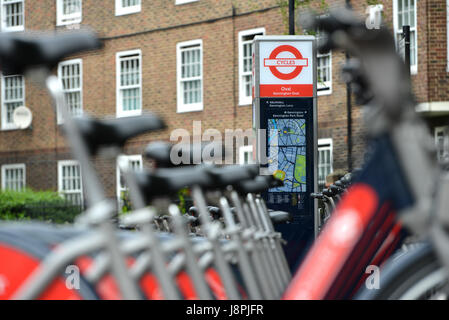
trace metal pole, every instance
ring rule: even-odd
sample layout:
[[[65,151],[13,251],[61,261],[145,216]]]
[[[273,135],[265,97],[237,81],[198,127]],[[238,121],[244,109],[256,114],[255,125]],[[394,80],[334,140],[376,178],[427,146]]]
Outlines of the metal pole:
[[[348,172],[351,172],[353,168],[352,157],[352,117],[351,110],[352,112],[351,98],[352,92],[350,83],[348,83],[346,87],[347,95],[347,160]],[[346,53],[346,57],[347,61],[349,59],[349,55],[347,54]]]
[[[295,35],[295,23],[294,10],[294,6],[295,0],[289,0],[289,35]]]
[[[352,108],[352,103],[351,98],[352,92],[350,83],[348,83],[346,87],[347,95],[347,160],[348,172],[351,172],[353,168],[352,153],[352,112],[351,114]],[[350,0],[346,0],[346,5],[348,9],[351,9],[352,7],[350,3]],[[346,61],[348,61],[349,57],[348,53],[346,53]]]
[[[404,47],[404,53],[405,63],[407,71],[408,76],[410,79],[410,26],[408,25],[404,25],[403,27]]]

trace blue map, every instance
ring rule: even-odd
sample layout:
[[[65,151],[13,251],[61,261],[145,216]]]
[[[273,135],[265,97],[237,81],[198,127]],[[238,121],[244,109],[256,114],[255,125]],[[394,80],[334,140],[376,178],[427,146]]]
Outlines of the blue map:
[[[269,172],[273,174],[278,178],[284,181],[284,186],[268,190],[271,192],[306,192],[306,146],[305,119],[268,119],[268,151],[269,149],[268,166]]]

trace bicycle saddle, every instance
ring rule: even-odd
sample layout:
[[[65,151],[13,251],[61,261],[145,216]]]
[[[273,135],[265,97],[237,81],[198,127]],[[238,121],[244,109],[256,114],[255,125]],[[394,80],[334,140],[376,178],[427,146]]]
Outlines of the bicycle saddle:
[[[221,209],[217,207],[213,206],[208,206],[207,208],[210,214],[214,220],[217,220],[222,216]]]
[[[257,171],[253,168],[258,167],[255,165],[229,165],[231,166],[215,167],[209,167],[208,171],[215,183],[217,188],[222,188],[227,186],[236,184],[243,180],[253,179],[257,175]]]
[[[200,223],[199,219],[196,217],[189,215],[182,215],[183,218],[186,224],[190,224],[192,226],[198,226]]]
[[[128,117],[104,120],[94,119],[87,116],[84,116],[74,119],[84,138],[85,143],[86,142],[91,153],[95,154],[101,146],[115,146],[122,147],[127,140],[140,134],[147,132],[159,130],[166,128],[164,121],[161,118],[154,114],[149,113],[141,116]]]
[[[182,168],[163,169],[159,169],[153,172],[143,171],[134,173],[138,184],[148,201],[152,199],[152,198],[169,196],[174,194],[182,188],[197,185],[203,187],[208,187],[213,184],[207,171],[200,167],[188,168],[180,167]]]
[[[261,176],[258,176],[257,179],[259,179],[261,182],[260,188],[261,186],[262,188],[262,180],[264,179],[268,187],[268,189],[274,188],[281,187],[284,185],[284,182],[281,180],[272,175],[265,175]]]
[[[188,211],[189,215],[193,216],[194,217],[198,217],[199,213],[199,211],[197,207],[193,206],[189,208]]]
[[[54,68],[61,60],[68,56],[81,52],[101,48],[102,44],[95,34],[90,31],[82,30],[84,31],[76,31],[60,33],[24,33],[20,34],[4,33],[0,33],[0,67],[4,75],[24,74],[28,70],[33,68],[44,67],[50,69]]]
[[[268,175],[270,176],[263,176],[267,181],[269,185],[270,188],[275,188],[284,186],[284,184],[283,180],[281,180],[272,175]]]
[[[262,176],[257,176],[255,179],[242,181],[235,185],[235,188],[237,192],[244,195],[244,194],[253,193],[257,194],[265,191],[269,189],[270,185],[266,177]]]
[[[189,220],[192,224],[193,226],[197,226],[200,225],[200,221],[198,217],[200,216],[200,214],[198,208],[194,206],[193,206],[188,209],[189,217],[193,218]],[[219,219],[221,216],[221,212],[220,208],[212,206],[207,206],[207,209],[213,219]]]
[[[281,211],[271,211],[270,213],[269,211],[269,216],[273,224],[279,224],[283,223],[290,222],[293,220],[293,216],[289,212]]]
[[[179,165],[188,165],[199,164],[198,162],[213,160],[217,157],[221,160],[225,154],[225,150],[221,145],[221,143],[210,142],[206,142],[190,144],[174,144],[162,141],[158,141],[149,144],[144,151],[144,155],[149,159],[156,161],[156,167],[167,168]],[[215,154],[215,150],[220,150],[222,154]]]
[[[150,143],[145,149],[144,152],[144,156],[147,158],[155,161],[157,167],[169,167],[171,166],[170,155],[170,151],[172,147],[172,144],[168,142],[160,141]]]

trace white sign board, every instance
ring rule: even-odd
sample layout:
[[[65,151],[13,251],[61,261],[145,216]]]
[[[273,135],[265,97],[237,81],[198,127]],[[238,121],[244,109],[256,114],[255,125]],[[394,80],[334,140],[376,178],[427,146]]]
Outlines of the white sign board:
[[[254,40],[253,61],[253,127],[256,132],[256,156],[261,172],[271,174],[284,182],[283,186],[273,188],[262,194],[270,209],[291,212],[294,219],[289,226],[279,227],[284,237],[289,243],[286,248],[287,255],[292,254],[289,260],[296,261],[298,249],[302,247],[309,237],[317,234],[319,220],[314,199],[309,194],[317,190],[317,106],[316,81],[317,77],[316,54],[316,39],[312,36],[256,36]]]
[[[261,41],[259,49],[259,97],[313,97],[313,93],[314,68],[313,45],[311,41]]]
[[[13,113],[13,122],[17,128],[21,129],[25,129],[29,127],[31,125],[32,121],[32,113],[30,109],[25,106],[16,107]]]

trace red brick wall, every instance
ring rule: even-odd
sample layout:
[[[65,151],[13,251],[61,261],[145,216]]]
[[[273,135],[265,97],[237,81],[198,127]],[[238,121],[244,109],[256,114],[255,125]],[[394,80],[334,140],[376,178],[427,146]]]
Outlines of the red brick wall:
[[[251,128],[251,106],[239,106],[238,33],[243,30],[264,27],[269,35],[286,33],[286,25],[276,0],[203,0],[178,6],[174,5],[175,0],[142,1],[142,12],[115,17],[114,1],[101,1],[85,0],[83,4],[83,19],[81,24],[94,28],[104,40],[105,45],[102,50],[81,55],[83,62],[83,108],[86,113],[99,117],[116,117],[116,52],[134,49],[142,49],[142,79],[143,111],[155,111],[167,121],[169,129],[159,133],[143,135],[128,143],[126,152],[130,154],[140,153],[150,140],[168,139],[171,129],[184,128],[191,131],[193,120],[201,120],[203,131],[208,128],[216,128],[223,132],[227,128]],[[55,159],[70,158],[64,138],[57,131],[55,116],[47,92],[26,81],[26,104],[33,112],[33,129],[24,130],[0,131],[0,164],[25,162],[27,166],[27,183],[35,189],[56,189],[57,176]],[[419,101],[436,101],[447,100],[446,37],[445,0],[423,1],[418,1],[418,74],[413,77],[414,88]],[[334,51],[332,55],[332,94],[318,97],[319,138],[333,138],[334,169],[345,169],[347,153],[346,108],[346,86],[340,80],[340,67],[345,61],[344,52]],[[194,39],[203,39],[203,68],[204,110],[200,112],[176,113],[176,43]],[[56,26],[55,0],[41,0],[37,6],[34,1],[26,0],[26,28],[36,30],[66,29]],[[363,129],[359,108],[355,107],[353,111],[353,153],[356,166],[360,165],[363,157]],[[97,164],[109,196],[116,196],[115,161],[97,160]],[[383,0],[385,20],[392,26],[392,1]],[[366,1],[352,1],[354,8],[363,15]],[[342,0],[326,0],[331,7],[343,4]],[[319,7],[321,1],[315,1],[314,6]]]
[[[447,71],[448,66],[447,61],[447,47],[446,0],[439,0],[437,1],[428,1],[427,9],[429,20],[433,22],[428,24],[428,30],[429,45],[428,54],[428,65],[427,65],[429,77],[428,93],[428,97],[427,101],[445,101],[449,100],[449,92],[448,88],[449,84],[449,74]]]

